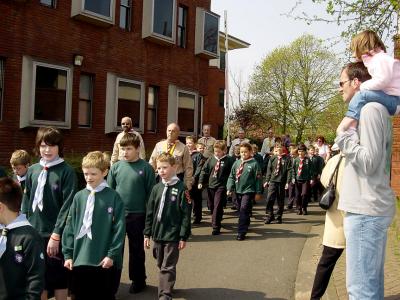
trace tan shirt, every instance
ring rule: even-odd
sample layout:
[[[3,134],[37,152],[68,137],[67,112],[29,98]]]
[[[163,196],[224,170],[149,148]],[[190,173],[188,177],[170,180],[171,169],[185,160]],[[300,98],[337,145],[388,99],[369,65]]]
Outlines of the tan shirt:
[[[343,175],[343,171],[345,163],[345,158],[342,158],[342,160],[338,170],[337,186],[336,191],[336,198],[334,202],[330,208],[326,211],[325,225],[323,239],[323,245],[334,248],[340,249],[345,248],[345,238],[344,234],[343,225],[344,212],[337,209],[339,198],[341,184]],[[340,154],[333,157],[328,161],[323,170],[321,177],[321,181],[322,185],[326,187],[329,183],[329,180],[340,158]]]
[[[188,149],[181,141],[176,141],[175,146],[172,153],[171,153],[175,158],[177,165],[177,174],[184,173],[184,182],[189,190],[191,189],[192,183],[193,169],[193,165],[191,157]],[[156,160],[157,156],[164,152],[167,152],[167,140],[164,140],[157,143],[151,155],[149,162],[153,167],[156,171]]]
[[[122,154],[120,150],[120,141],[124,135],[126,133],[123,131],[118,134],[115,141],[111,158],[111,164],[112,164],[122,159]],[[131,133],[132,133],[139,137],[140,141],[140,147],[139,152],[140,150],[139,156],[140,158],[145,160],[146,158],[145,148],[143,140],[141,136],[138,132],[134,131],[130,132]]]
[[[198,140],[198,143],[202,143],[206,146],[205,149],[204,156],[207,158],[213,155],[213,148],[214,144],[216,141],[216,139],[210,136],[211,137],[203,137]]]

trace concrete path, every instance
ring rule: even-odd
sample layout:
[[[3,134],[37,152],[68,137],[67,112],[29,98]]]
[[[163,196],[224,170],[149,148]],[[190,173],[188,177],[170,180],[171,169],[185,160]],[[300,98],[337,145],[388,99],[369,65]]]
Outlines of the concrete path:
[[[293,212],[284,214],[284,223],[265,225],[262,219],[264,215],[264,203],[259,202],[254,208],[252,221],[246,241],[236,241],[237,214],[228,208],[223,221],[222,235],[218,236],[211,236],[210,217],[204,210],[203,224],[192,228],[192,236],[188,243],[187,248],[182,251],[177,269],[177,281],[174,299],[205,299],[209,300],[218,299],[256,299],[295,299],[295,284],[300,256],[307,238],[318,237],[318,233],[310,233],[315,226],[319,226],[323,223],[324,213],[314,204],[309,208],[310,214],[306,216],[298,216]],[[151,255],[151,251],[147,251],[146,265],[147,269],[147,289],[140,294],[132,295],[128,293],[130,283],[126,273],[127,259],[125,256],[123,275],[118,297],[119,300],[132,299],[157,299],[158,270]]]

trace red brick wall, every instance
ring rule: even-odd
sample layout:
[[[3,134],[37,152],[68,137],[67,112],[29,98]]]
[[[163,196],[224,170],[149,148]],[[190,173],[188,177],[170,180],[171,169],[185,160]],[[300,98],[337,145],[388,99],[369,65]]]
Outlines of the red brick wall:
[[[32,149],[37,128],[19,129],[19,112],[21,84],[22,56],[27,55],[51,63],[71,66],[74,54],[78,53],[84,56],[83,67],[73,67],[72,121],[70,130],[64,130],[65,137],[66,153],[84,153],[90,150],[111,150],[114,139],[116,134],[104,134],[104,122],[107,72],[112,72],[126,78],[146,82],[146,100],[147,98],[147,85],[156,85],[160,87],[158,114],[158,133],[144,132],[144,137],[147,149],[152,149],[156,141],[165,137],[167,115],[168,85],[173,84],[181,88],[195,91],[206,96],[208,92],[208,60],[194,55],[195,29],[195,6],[210,9],[210,0],[177,0],[178,4],[184,4],[189,8],[188,17],[188,32],[187,49],[182,49],[175,46],[164,46],[143,40],[141,36],[142,8],[142,0],[133,0],[132,32],[126,32],[119,28],[119,1],[116,0],[116,25],[109,27],[101,27],[71,18],[71,1],[57,1],[57,8],[53,9],[40,5],[38,0],[25,2],[9,1],[0,1],[0,57],[5,58],[5,83],[3,105],[3,118],[0,122],[0,164],[7,164],[11,152],[16,148]],[[92,128],[78,128],[79,76],[81,72],[95,75]]]

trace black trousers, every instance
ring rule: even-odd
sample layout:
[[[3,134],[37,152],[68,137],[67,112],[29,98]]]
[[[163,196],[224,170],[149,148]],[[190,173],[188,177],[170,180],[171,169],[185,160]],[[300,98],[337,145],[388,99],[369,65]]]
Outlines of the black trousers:
[[[277,216],[281,218],[283,214],[284,209],[285,189],[285,183],[275,182],[270,182],[268,187],[268,191],[266,203],[266,215],[272,218],[274,216],[274,212],[273,207],[276,199],[278,206]]]
[[[190,189],[190,195],[192,199],[193,203],[193,214],[195,221],[201,221],[202,219],[202,190],[200,190],[197,188],[197,184],[194,184],[192,187],[191,191]]]
[[[241,194],[236,193],[236,197],[237,195],[237,200],[239,212],[238,234],[246,234],[248,230],[248,228],[250,224],[250,215],[251,213],[253,200],[255,199],[255,193]]]
[[[313,198],[313,201],[318,201],[320,195],[324,189],[319,179],[315,179],[313,185],[311,187],[311,194]]]
[[[297,181],[296,185],[297,195],[297,205],[296,205],[298,210],[307,209],[308,205],[309,195],[310,190],[310,186],[309,181]]]
[[[344,249],[340,249],[324,246],[322,254],[317,267],[310,299],[313,300],[319,300],[324,294],[326,290],[332,273],[334,268],[337,261],[341,255]]]
[[[129,276],[130,280],[138,284],[144,283],[146,279],[145,260],[145,253],[143,245],[144,243],[144,237],[143,233],[145,225],[145,214],[137,213],[129,213],[126,217],[126,230],[128,238],[129,246]]]
[[[288,207],[291,208],[298,203],[296,203],[297,196],[296,183],[289,183],[288,192]]]
[[[213,229],[218,229],[218,231],[221,227],[221,223],[223,216],[223,208],[226,202],[226,188],[224,187],[219,187],[217,188],[209,188],[207,189],[208,195],[208,206],[212,214],[212,225]]]
[[[71,292],[74,296],[75,300],[100,299],[109,300],[114,300],[113,287],[113,276],[115,277],[113,267],[106,269],[101,267],[87,266],[79,266],[73,268],[72,272],[71,281]]]

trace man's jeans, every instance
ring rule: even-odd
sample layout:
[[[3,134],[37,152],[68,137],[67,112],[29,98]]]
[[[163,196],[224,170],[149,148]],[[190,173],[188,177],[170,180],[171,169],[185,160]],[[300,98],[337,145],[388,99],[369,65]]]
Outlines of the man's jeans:
[[[388,227],[390,226],[393,217],[389,216],[370,216],[350,213],[346,213],[344,220],[344,229],[346,240],[346,285],[349,296],[349,300],[365,300],[372,299],[376,300],[384,299],[384,269],[385,253]]]

